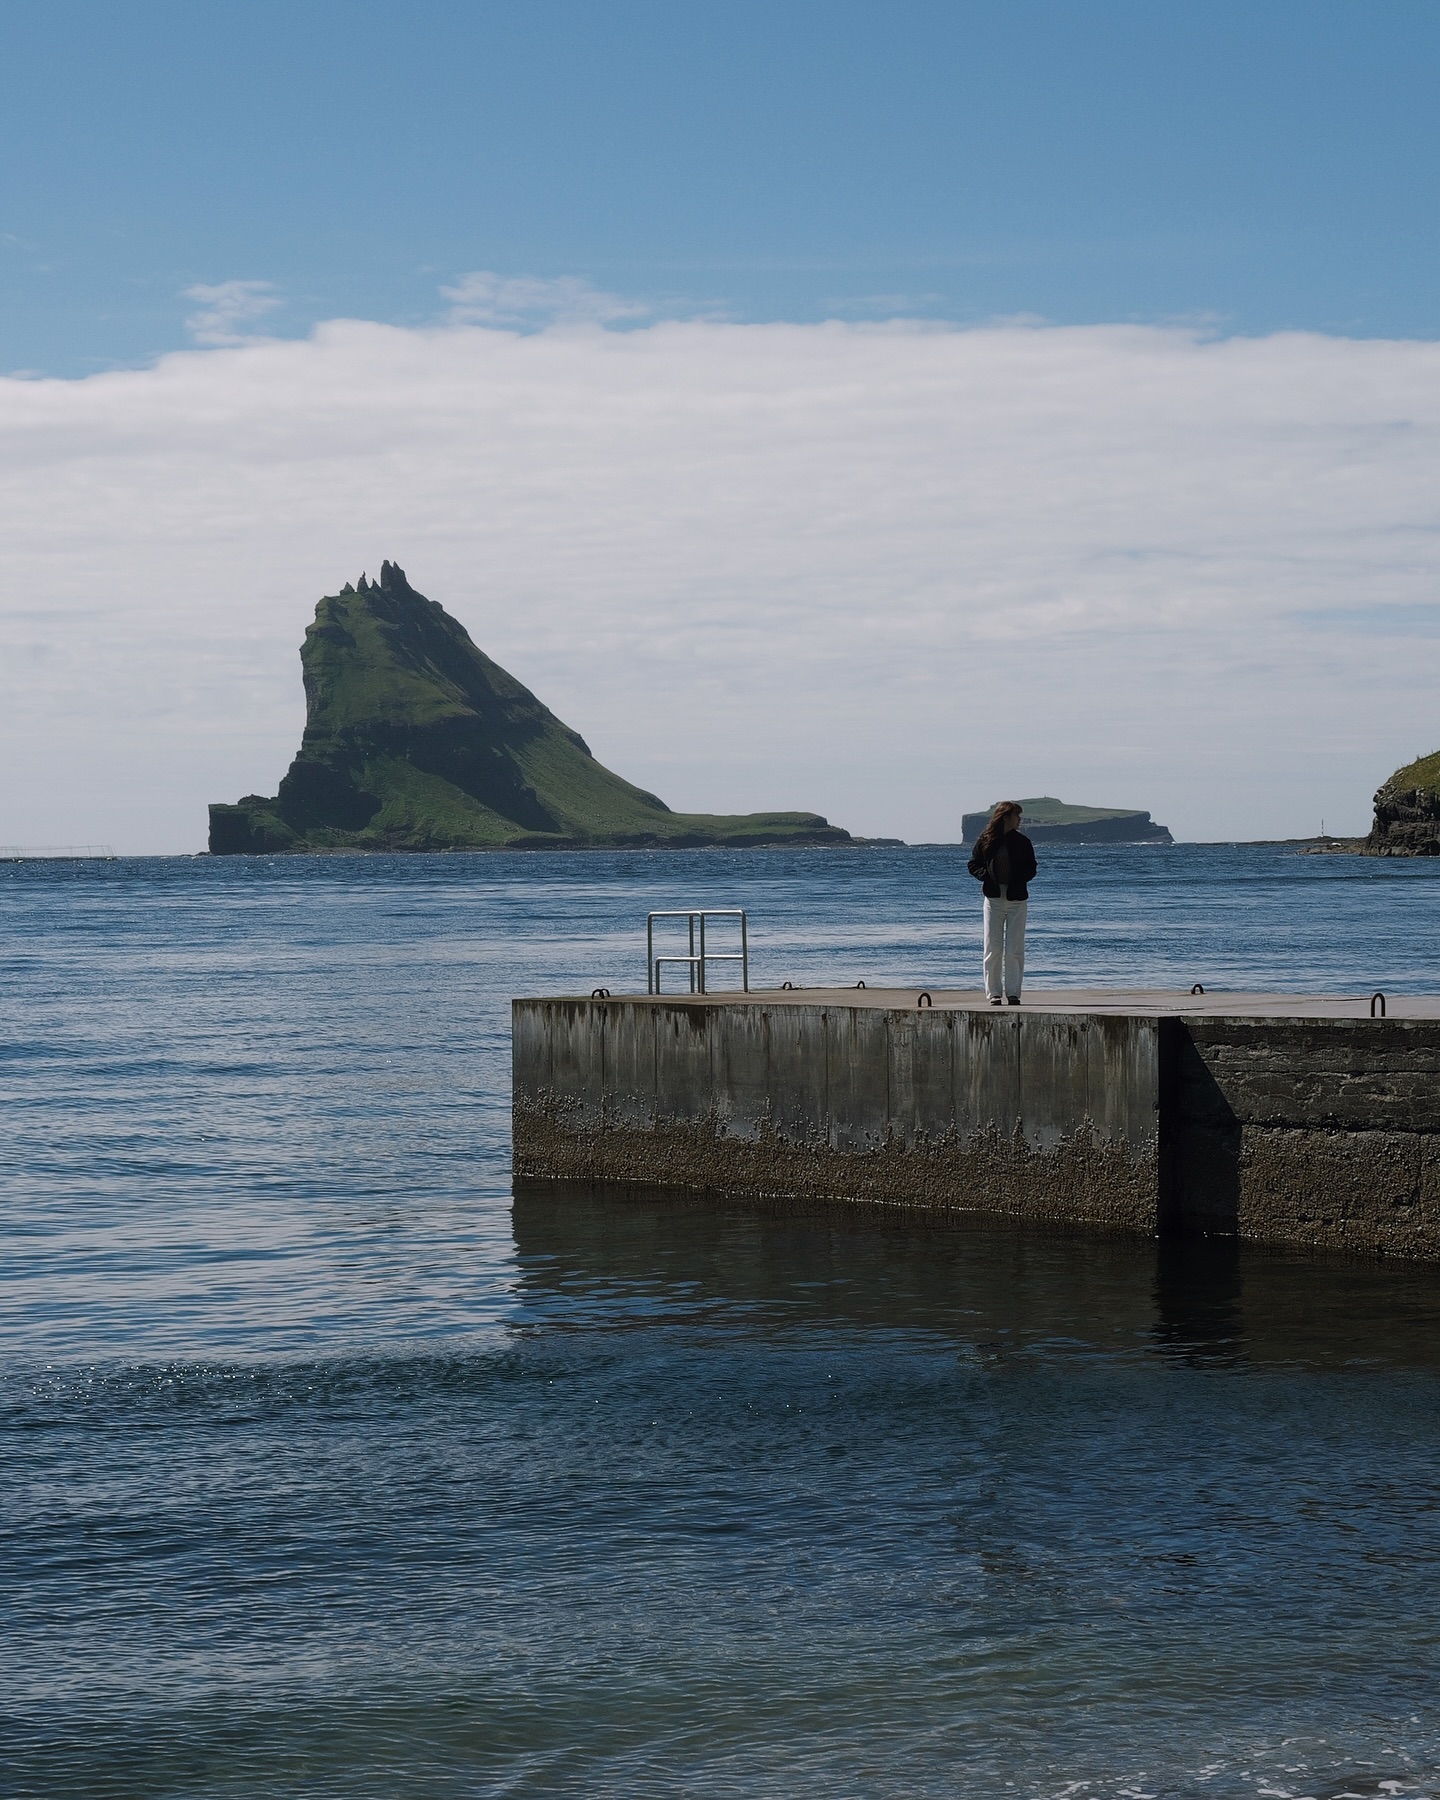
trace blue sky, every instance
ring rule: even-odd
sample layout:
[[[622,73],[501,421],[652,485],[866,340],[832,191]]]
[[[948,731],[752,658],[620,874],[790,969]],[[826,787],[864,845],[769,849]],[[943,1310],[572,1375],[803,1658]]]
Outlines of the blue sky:
[[[525,0],[507,5],[248,0],[242,5],[7,0],[0,31],[8,91],[0,123],[1,368],[72,375],[141,362],[188,342],[192,287],[266,282],[266,331],[295,336],[336,315],[421,325],[441,315],[439,288],[478,268],[509,276],[578,276],[665,314],[759,321],[916,315],[966,323],[1023,313],[1062,323],[1198,320],[1225,334],[1300,328],[1357,336],[1435,337],[1440,320],[1436,105],[1440,6],[1391,0],[1208,0],[1208,4],[854,3]]]

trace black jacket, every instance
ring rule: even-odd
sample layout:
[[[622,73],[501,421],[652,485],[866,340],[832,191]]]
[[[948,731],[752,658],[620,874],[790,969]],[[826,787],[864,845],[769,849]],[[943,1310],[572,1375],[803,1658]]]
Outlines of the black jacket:
[[[969,861],[968,872],[983,883],[983,892],[986,898],[1000,898],[1001,888],[990,872],[995,856],[1003,845],[1009,856],[1010,872],[1007,891],[1009,900],[1020,901],[1028,899],[1028,883],[1038,871],[1032,841],[1019,831],[1008,831],[995,845],[987,860],[982,861],[977,851]]]

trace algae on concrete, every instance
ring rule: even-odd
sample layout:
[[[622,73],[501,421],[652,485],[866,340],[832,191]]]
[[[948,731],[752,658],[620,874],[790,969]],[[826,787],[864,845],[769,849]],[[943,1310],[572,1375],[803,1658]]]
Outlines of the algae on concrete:
[[[362,579],[321,600],[300,652],[308,716],[299,751],[274,797],[253,795],[210,807],[210,851],[219,854],[338,850],[417,851],[513,847],[825,845],[851,843],[850,835],[814,813],[792,812],[723,816],[679,813],[596,762],[584,740],[474,644],[462,625],[410,586],[401,568],[386,561],[377,584]]]

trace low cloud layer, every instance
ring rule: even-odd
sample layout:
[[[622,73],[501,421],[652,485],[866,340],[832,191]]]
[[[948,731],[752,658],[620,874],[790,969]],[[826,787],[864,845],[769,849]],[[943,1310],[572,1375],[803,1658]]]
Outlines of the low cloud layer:
[[[1183,330],[660,323],[620,332],[570,322],[523,334],[476,323],[424,331],[339,320],[300,342],[265,341],[168,356],[153,368],[70,381],[0,381],[3,600],[0,604],[0,842],[109,841],[129,850],[200,848],[207,801],[275,789],[304,721],[296,649],[317,597],[391,557],[624,774],[689,810],[813,806],[855,831],[921,840],[958,837],[960,813],[1007,792],[1147,807],[1187,838],[1365,829],[1372,790],[1397,763],[1440,744],[1436,572],[1440,503],[1440,346],[1300,336],[1212,341]],[[505,318],[558,301],[497,286],[450,295],[462,318]],[[240,335],[268,295],[207,295],[210,341]]]

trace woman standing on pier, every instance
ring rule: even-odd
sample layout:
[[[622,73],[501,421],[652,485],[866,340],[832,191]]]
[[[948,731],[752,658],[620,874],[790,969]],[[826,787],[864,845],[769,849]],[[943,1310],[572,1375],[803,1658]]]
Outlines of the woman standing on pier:
[[[1028,882],[1036,875],[1036,860],[1031,840],[1019,831],[1023,808],[1016,801],[999,802],[977,840],[968,867],[969,873],[984,884],[984,985],[990,1004],[1020,1004],[1024,964],[1024,939],[1028,899]]]

